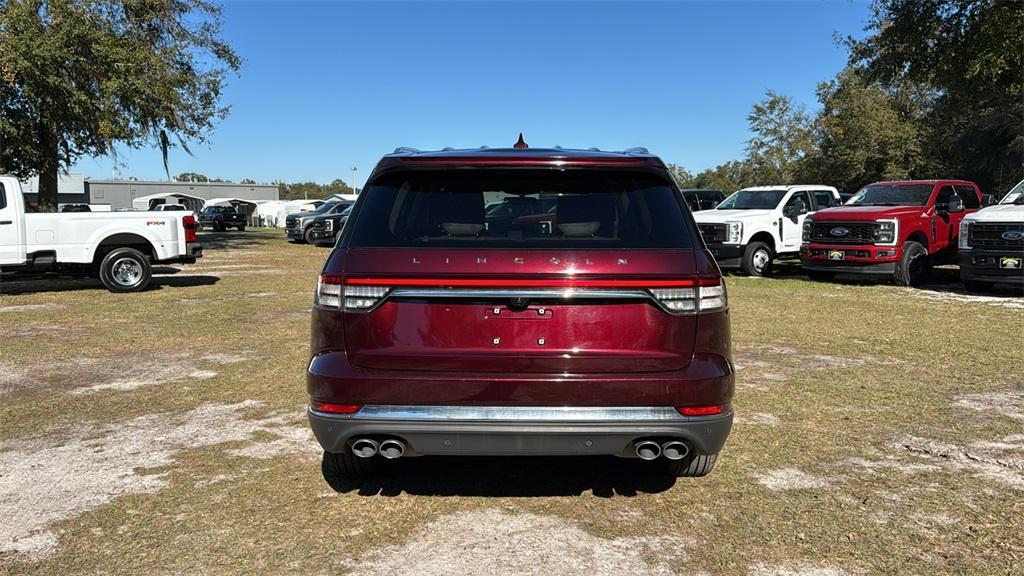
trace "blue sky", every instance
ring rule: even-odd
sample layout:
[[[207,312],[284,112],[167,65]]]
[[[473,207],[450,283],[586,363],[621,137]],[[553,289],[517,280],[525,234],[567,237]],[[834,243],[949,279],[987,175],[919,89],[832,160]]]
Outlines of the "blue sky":
[[[357,166],[360,186],[380,156],[399,146],[426,148],[512,145],[521,130],[531,146],[596,147],[608,150],[643,145],[666,160],[696,171],[741,156],[748,133],[745,116],[768,88],[784,93],[814,110],[816,84],[833,76],[846,62],[846,50],[834,42],[834,33],[860,35],[869,15],[867,1],[711,2],[517,2],[237,2],[224,4],[224,35],[245,61],[239,75],[231,78],[223,98],[232,111],[211,136],[210,144],[192,146],[195,158],[175,149],[170,159],[171,174],[190,171],[236,181],[248,177],[258,181],[351,180],[351,166]],[[165,179],[157,149],[122,150],[118,158],[121,177]],[[109,178],[114,161],[105,157],[81,160],[75,169],[95,178]]]

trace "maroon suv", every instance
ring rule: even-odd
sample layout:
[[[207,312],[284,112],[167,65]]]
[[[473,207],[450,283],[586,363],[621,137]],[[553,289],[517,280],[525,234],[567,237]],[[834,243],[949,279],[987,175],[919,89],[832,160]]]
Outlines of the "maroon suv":
[[[400,148],[377,164],[319,278],[312,315],[312,343],[307,375],[310,423],[325,452],[325,472],[351,476],[368,473],[380,459],[425,455],[610,455],[656,461],[676,476],[702,476],[710,472],[731,428],[734,383],[726,286],[663,162],[640,148],[620,153],[555,149],[489,149],[428,152]],[[549,215],[544,218],[521,218],[524,213]]]

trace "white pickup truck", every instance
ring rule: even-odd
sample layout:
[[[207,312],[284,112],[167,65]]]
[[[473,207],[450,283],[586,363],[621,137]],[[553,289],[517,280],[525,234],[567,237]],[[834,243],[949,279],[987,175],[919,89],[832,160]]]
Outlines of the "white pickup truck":
[[[1020,290],[1024,290],[1024,181],[1021,181],[1005,195],[1000,203],[967,215],[961,220],[959,232],[959,247],[958,256],[961,278],[966,289],[973,292],[985,292],[995,283],[1013,284]]]
[[[96,277],[112,292],[134,292],[144,290],[150,284],[152,263],[194,263],[202,254],[202,248],[196,242],[196,220],[191,213],[178,211],[156,212],[94,212],[26,213],[20,182],[15,177],[0,176],[0,278],[9,275],[31,275],[49,272]]]
[[[763,276],[770,271],[773,260],[780,255],[799,255],[803,223],[807,216],[820,209],[837,206],[842,203],[838,191],[832,187],[820,185],[754,186],[737,191],[713,209],[696,212],[693,215],[706,245],[721,269],[739,269],[750,276]]]

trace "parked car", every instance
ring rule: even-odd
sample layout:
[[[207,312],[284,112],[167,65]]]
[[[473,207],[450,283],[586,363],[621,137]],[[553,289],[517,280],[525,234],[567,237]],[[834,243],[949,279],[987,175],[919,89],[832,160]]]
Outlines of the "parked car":
[[[400,149],[377,164],[319,278],[312,315],[311,357],[306,369],[310,424],[324,451],[324,468],[329,474],[367,474],[383,458],[425,455],[610,455],[654,461],[676,476],[702,476],[710,472],[731,428],[734,383],[726,287],[711,255],[706,250],[663,161],[641,149],[620,153],[555,149],[482,149],[427,152]],[[558,224],[516,229],[486,226],[485,198],[516,204],[541,198],[541,192],[553,199]]]
[[[917,286],[926,279],[933,264],[955,261],[960,223],[964,216],[979,209],[981,205],[981,195],[976,183],[959,180],[923,180],[873,183],[863,188],[843,206],[820,211],[806,221],[803,230],[802,263],[809,276],[817,280],[831,280],[838,272],[846,273],[890,276],[901,286]]]
[[[63,213],[78,212],[90,212],[91,210],[88,204],[66,204],[59,207],[59,212]]]
[[[350,205],[341,211],[315,217],[308,227],[308,234],[313,244],[319,246],[334,245],[345,225],[352,210],[353,205]]]
[[[184,211],[193,212],[189,208],[183,205],[179,204],[159,204],[153,208],[153,211]]]
[[[318,207],[315,211],[299,212],[286,215],[286,236],[289,241],[301,243],[303,242],[313,244],[313,239],[309,227],[313,220],[319,216],[339,213],[352,204],[351,202],[338,201],[334,202],[326,202]]]
[[[762,276],[769,273],[774,260],[781,256],[798,256],[801,242],[800,235],[805,218],[817,210],[838,205],[840,198],[836,188],[820,185],[791,185],[746,188],[733,194],[714,209],[697,212],[694,216],[705,243],[722,269],[738,269],[751,276]]]
[[[194,263],[202,254],[202,247],[196,243],[196,222],[193,215],[177,212],[161,214],[133,212],[26,213],[24,197],[19,181],[13,177],[0,176],[0,273],[15,275],[38,275],[51,272],[97,278],[112,292],[134,292],[144,290],[151,283],[151,265],[157,263]]]
[[[240,231],[246,230],[246,218],[243,214],[239,213],[235,207],[231,206],[222,206],[216,205],[205,207],[199,214],[199,223],[201,227],[207,227],[211,228],[215,231],[223,231],[229,228],[236,228]]]
[[[708,210],[716,208],[721,202],[725,200],[725,196],[722,191],[715,189],[683,189],[681,192],[687,204],[692,212],[697,212],[703,210]]]
[[[973,292],[979,292],[991,289],[993,283],[1006,283],[1024,287],[1024,181],[1020,181],[997,205],[987,207],[964,217],[960,224],[959,237],[959,255],[960,275],[966,289]]]

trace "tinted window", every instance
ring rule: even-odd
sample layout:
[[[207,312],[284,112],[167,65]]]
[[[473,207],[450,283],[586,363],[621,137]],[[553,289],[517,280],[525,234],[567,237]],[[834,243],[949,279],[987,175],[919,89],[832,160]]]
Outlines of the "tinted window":
[[[324,214],[331,213],[341,204],[336,202],[322,204],[314,210],[314,213],[319,214]]]
[[[957,185],[955,188],[963,203],[965,209],[973,209],[980,208],[981,206],[979,197],[973,187],[964,185]]]
[[[393,172],[376,179],[368,188],[352,231],[351,247],[406,247],[445,246],[553,248],[686,248],[690,247],[687,223],[677,195],[666,180],[647,173],[565,170],[451,170]]]
[[[821,190],[817,190],[813,192],[817,204],[817,208],[820,209],[831,207],[837,205],[833,194],[829,191]]]
[[[873,206],[926,206],[934,186],[930,184],[872,184],[860,190],[847,203],[848,205]]]
[[[786,190],[740,190],[732,195],[716,207],[721,210],[729,209],[773,209],[777,207],[779,203],[786,194]]]
[[[811,202],[809,194],[807,191],[800,191],[793,194],[786,203],[785,208],[795,207],[798,208],[797,214],[805,214],[811,210]]]
[[[3,209],[7,207],[6,193],[3,185],[0,183],[0,209]]]
[[[936,198],[936,206],[947,206],[954,195],[954,191],[953,187],[948,185],[942,187],[939,192]]]

